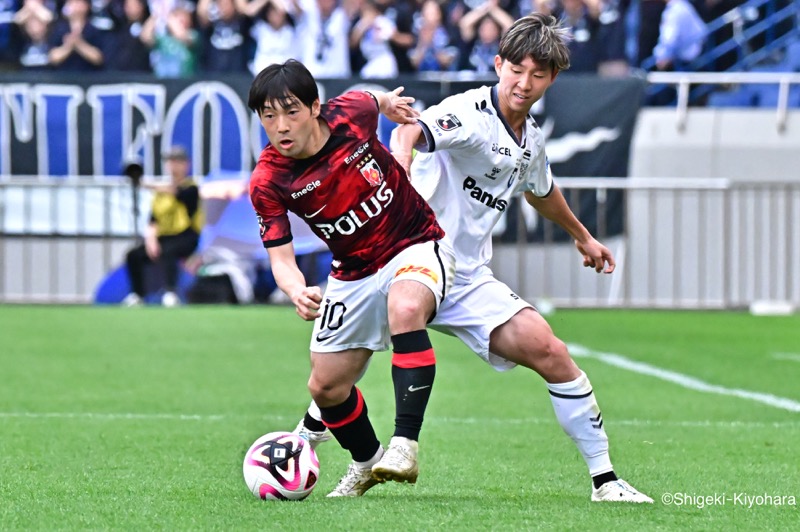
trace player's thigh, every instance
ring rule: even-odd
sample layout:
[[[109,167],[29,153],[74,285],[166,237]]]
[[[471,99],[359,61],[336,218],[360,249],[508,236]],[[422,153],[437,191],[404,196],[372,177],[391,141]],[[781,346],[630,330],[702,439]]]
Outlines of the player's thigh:
[[[437,300],[432,291],[428,286],[414,280],[401,280],[392,284],[389,290],[388,303],[388,317],[390,332],[393,335],[423,329],[435,311],[437,304]]]
[[[442,240],[415,244],[403,250],[379,271],[381,289],[390,297],[389,304],[392,309],[409,303],[400,296],[405,296],[418,305],[421,301],[428,305],[432,302],[433,306],[429,308],[431,314],[439,305],[452,285],[454,277],[455,261],[452,249],[446,241]],[[418,289],[418,284],[428,289],[432,298],[428,298],[425,292]]]
[[[389,333],[385,292],[379,290],[378,273],[366,278],[353,281],[342,281],[329,277],[321,303],[320,316],[315,321],[310,348],[312,352],[323,353],[331,353],[363,348],[373,352],[389,349]]]
[[[485,273],[477,275],[469,281],[457,280],[439,309],[431,324],[433,328],[457,337],[482,359],[498,370],[505,370],[515,367],[515,363],[490,350],[490,341],[492,332],[510,320],[523,309],[532,309],[532,306],[517,295],[506,285],[492,276],[488,268]]]

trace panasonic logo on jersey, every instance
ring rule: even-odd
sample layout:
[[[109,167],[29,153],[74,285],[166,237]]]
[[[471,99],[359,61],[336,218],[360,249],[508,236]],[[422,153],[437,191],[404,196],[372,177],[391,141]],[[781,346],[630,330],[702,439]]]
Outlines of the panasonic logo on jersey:
[[[488,192],[478,187],[475,179],[471,177],[467,177],[463,183],[463,190],[468,190],[470,197],[493,209],[496,209],[501,212],[505,211],[507,205],[507,201],[498,199]]]
[[[394,195],[393,191],[387,187],[387,183],[385,181],[376,192],[368,200],[361,202],[357,208],[352,209],[332,223],[318,223],[314,224],[322,233],[325,239],[329,239],[336,234],[343,235],[350,235],[383,212],[386,207],[392,202]]]
[[[351,155],[347,156],[344,160],[345,164],[349,164],[366,151],[369,147],[369,142],[367,142],[357,148]]]

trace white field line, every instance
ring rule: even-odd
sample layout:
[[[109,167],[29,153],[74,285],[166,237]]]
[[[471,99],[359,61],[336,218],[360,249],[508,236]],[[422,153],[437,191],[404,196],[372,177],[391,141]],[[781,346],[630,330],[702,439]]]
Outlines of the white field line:
[[[773,353],[771,358],[778,360],[785,360],[789,361],[800,362],[800,354],[796,353]]]
[[[800,412],[800,402],[771,394],[715,385],[687,375],[630,359],[619,354],[596,351],[577,344],[569,344],[569,349],[571,354],[576,357],[587,357],[599,360],[610,365],[641,374],[650,376],[673,383],[692,390],[747,399],[773,407],[794,412]]]
[[[263,421],[284,422],[294,422],[298,417],[275,415],[236,415],[218,414],[204,415],[200,414],[138,413],[57,412],[0,412],[0,419],[24,419],[37,420],[58,419],[100,421],[130,421],[215,422],[246,419]],[[757,421],[673,420],[618,419],[607,421],[614,425],[641,427],[725,428],[800,428],[800,420],[796,421],[763,422]],[[477,425],[514,425],[557,424],[554,416],[538,418],[519,418],[433,417],[425,418],[429,424]]]

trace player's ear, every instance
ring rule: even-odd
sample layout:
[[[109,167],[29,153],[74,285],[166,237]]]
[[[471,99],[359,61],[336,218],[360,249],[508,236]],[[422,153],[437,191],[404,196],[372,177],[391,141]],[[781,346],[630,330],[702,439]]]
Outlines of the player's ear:
[[[312,118],[317,118],[320,114],[321,106],[320,101],[321,100],[317,99],[312,102],[311,109],[311,114]]]
[[[496,55],[494,59],[494,64],[496,73],[499,77],[500,75],[503,62],[503,59],[498,55]]]
[[[557,67],[553,67],[552,70],[551,79],[551,83],[555,81],[556,78],[560,71]]]

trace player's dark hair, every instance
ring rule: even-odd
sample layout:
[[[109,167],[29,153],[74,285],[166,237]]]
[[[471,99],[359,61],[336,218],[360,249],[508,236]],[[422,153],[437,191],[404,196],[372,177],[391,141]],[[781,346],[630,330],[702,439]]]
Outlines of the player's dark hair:
[[[298,101],[307,107],[311,107],[314,101],[319,100],[319,94],[316,82],[311,74],[303,64],[295,60],[291,59],[283,63],[272,64],[261,71],[254,79],[249,90],[248,107],[257,114],[261,113],[267,101],[273,106],[277,104],[284,108],[288,107]]]
[[[514,64],[521,64],[525,58],[529,57],[538,63],[545,63],[558,70],[565,70],[569,68],[570,62],[568,43],[571,38],[569,30],[561,25],[560,21],[553,16],[540,13],[534,13],[517,20],[509,29],[501,40],[498,53],[501,59],[509,61]]]

